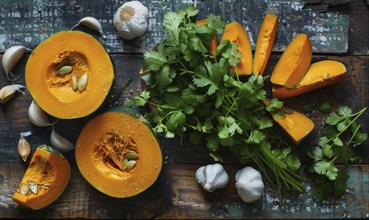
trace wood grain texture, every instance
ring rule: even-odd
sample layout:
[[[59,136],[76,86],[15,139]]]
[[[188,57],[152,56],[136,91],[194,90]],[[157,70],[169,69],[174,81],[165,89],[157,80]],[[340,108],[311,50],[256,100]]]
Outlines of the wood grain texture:
[[[42,1],[38,0],[15,1],[11,0],[2,0],[0,4],[0,52],[13,45],[23,45],[30,48],[34,48],[42,41],[54,33],[72,28],[82,18],[86,16],[92,16],[98,19],[101,23],[106,36],[103,42],[109,52],[113,53],[130,52],[137,52],[141,53],[150,49],[157,45],[164,36],[162,25],[165,13],[183,8],[187,4],[192,3],[200,9],[199,19],[207,17],[210,13],[221,16],[227,22],[238,20],[248,32],[253,49],[254,48],[261,23],[266,12],[278,15],[280,24],[275,45],[273,51],[282,51],[292,39],[300,33],[308,34],[312,42],[314,52],[331,53],[346,53],[348,48],[348,35],[349,19],[346,14],[333,12],[321,13],[307,9],[303,9],[303,5],[297,0],[290,1],[270,0],[266,1],[232,0],[223,0],[219,1],[211,0],[198,1],[194,0],[176,0],[172,1],[164,0],[145,0],[141,1],[149,8],[148,30],[144,36],[133,40],[122,40],[113,26],[113,15],[122,2],[115,0],[98,1],[84,0],[67,1],[61,0]],[[94,32],[80,25],[76,29]]]
[[[310,188],[309,184],[306,193],[290,193],[283,198],[283,206],[280,205],[279,199],[275,192],[267,188],[262,196],[261,200],[249,204],[243,203],[237,193],[234,180],[234,176],[237,171],[244,167],[239,165],[226,165],[225,169],[228,173],[230,177],[230,181],[226,188],[215,191],[212,193],[206,192],[196,181],[194,177],[195,172],[202,165],[171,165],[169,172],[170,181],[173,190],[172,194],[173,208],[169,211],[157,217],[163,219],[213,219],[218,218],[241,219],[245,218],[256,219],[279,219],[302,218],[313,219],[320,218],[324,219],[341,218],[368,218],[369,206],[368,202],[369,196],[369,189],[368,185],[369,171],[367,166],[361,168],[355,167],[351,167],[349,172],[351,177],[348,181],[348,189],[342,197],[327,201],[322,204],[316,203],[310,196]],[[310,183],[308,179],[304,179],[305,183]]]

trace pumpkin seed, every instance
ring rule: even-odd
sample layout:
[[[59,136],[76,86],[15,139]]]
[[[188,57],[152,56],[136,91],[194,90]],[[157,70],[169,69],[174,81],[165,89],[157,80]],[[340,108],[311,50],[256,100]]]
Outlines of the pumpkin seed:
[[[78,89],[78,84],[77,77],[74,73],[71,78],[72,87],[73,91],[77,91]]]
[[[282,110],[287,114],[292,114],[293,113],[293,109],[286,107]]]
[[[30,181],[29,182],[29,188],[33,194],[37,194],[38,190],[38,184],[34,183],[36,182]]]
[[[28,194],[30,189],[28,185],[29,184],[23,183],[22,183],[20,187],[20,193],[23,195],[27,195]]]
[[[134,160],[131,160],[127,162],[127,167],[124,169],[128,172],[131,171],[137,164],[138,163]]]
[[[139,157],[137,153],[134,151],[130,150],[125,154],[125,158],[129,160],[137,160]]]
[[[88,80],[88,75],[89,74],[85,73],[79,78],[77,85],[79,91],[83,91],[86,88]]]
[[[62,66],[61,68],[57,70],[57,75],[60,76],[64,76],[70,73],[72,70],[73,69],[72,66],[66,65],[67,66]]]
[[[58,70],[62,67],[69,65],[70,67],[70,61],[68,60],[64,60],[62,61],[57,65],[56,69]]]

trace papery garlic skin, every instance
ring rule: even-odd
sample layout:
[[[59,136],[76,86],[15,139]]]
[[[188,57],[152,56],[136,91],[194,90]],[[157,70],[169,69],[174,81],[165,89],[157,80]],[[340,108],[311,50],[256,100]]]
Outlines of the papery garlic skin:
[[[196,172],[195,176],[199,184],[202,185],[205,190],[211,192],[217,189],[223,188],[228,184],[229,180],[229,176],[221,164],[217,163],[216,164],[212,164],[200,167]]]
[[[13,85],[4,86],[4,87],[0,89],[0,103],[3,104],[9,101],[16,93],[16,92],[20,92],[24,93],[21,89],[27,88],[25,86],[17,84],[13,84]]]
[[[9,80],[13,80],[11,79],[18,76],[12,76],[11,72],[15,66],[23,56],[27,49],[26,47],[19,45],[15,46],[13,46],[7,49],[4,53],[2,60],[2,65],[6,75]],[[8,77],[11,76],[12,78]]]
[[[49,121],[46,114],[37,103],[33,100],[30,105],[28,111],[28,115],[30,122],[36,126],[41,127],[51,126],[52,125]]]
[[[74,149],[74,145],[68,140],[60,135],[55,131],[54,126],[50,136],[50,140],[52,147],[54,147],[64,153],[67,153]]]
[[[122,6],[120,6],[114,15],[113,22],[116,29],[119,33],[121,37],[127,40],[130,40],[137,37],[142,36],[146,32],[148,24],[147,25],[148,13],[148,8],[141,3],[142,2],[136,1],[125,2]]]
[[[262,177],[259,171],[251,167],[245,167],[237,172],[235,176],[236,183],[235,183],[238,193],[242,200],[246,203],[254,202],[260,198],[264,189],[264,184],[262,180]]]

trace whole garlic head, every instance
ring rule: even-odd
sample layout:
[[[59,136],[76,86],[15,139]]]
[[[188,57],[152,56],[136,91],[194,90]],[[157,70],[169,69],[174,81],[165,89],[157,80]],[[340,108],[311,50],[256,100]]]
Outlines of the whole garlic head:
[[[228,175],[221,164],[217,163],[216,164],[212,164],[200,167],[196,172],[196,178],[200,185],[202,185],[205,190],[211,192],[215,190],[220,188],[224,188],[227,184],[229,180],[229,176]]]
[[[262,177],[259,171],[251,167],[245,167],[237,172],[235,176],[236,183],[235,183],[238,193],[241,198],[245,203],[249,203],[257,200],[260,198],[262,193],[264,189],[264,184],[262,180]]]
[[[146,32],[148,24],[147,23],[148,15],[148,11],[147,7],[143,5],[140,1],[129,1],[120,6],[116,12],[114,16],[113,22],[116,29],[123,38],[129,40],[142,35]]]

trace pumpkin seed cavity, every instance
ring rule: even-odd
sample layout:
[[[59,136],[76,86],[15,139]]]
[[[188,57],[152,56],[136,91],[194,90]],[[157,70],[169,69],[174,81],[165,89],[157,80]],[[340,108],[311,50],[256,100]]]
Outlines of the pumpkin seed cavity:
[[[131,137],[125,138],[117,131],[111,131],[113,132],[106,133],[100,140],[96,142],[94,152],[94,156],[97,161],[99,161],[107,167],[112,168],[120,172],[129,172],[133,170],[136,166],[139,159],[139,155],[135,141]]]

